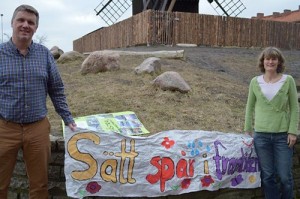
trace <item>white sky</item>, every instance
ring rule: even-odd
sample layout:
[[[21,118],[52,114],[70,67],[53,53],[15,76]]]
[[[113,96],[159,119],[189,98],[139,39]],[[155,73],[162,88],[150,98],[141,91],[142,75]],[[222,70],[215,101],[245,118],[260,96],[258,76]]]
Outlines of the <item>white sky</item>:
[[[0,14],[3,14],[1,25],[1,32],[0,36],[2,36],[4,41],[8,41],[8,36],[11,36],[12,32],[11,27],[11,19],[14,9],[21,4],[29,4],[36,8],[40,14],[40,24],[35,36],[45,36],[47,39],[45,45],[49,48],[57,46],[66,52],[73,50],[73,41],[88,33],[93,31],[99,28],[107,26],[105,22],[98,16],[94,10],[102,0],[22,0],[1,0],[0,5]],[[270,15],[274,12],[283,12],[284,9],[295,10],[299,10],[300,0],[241,0],[246,8],[238,17],[246,18],[250,18],[258,13],[264,13],[265,15]],[[209,3],[205,0],[200,0],[199,7],[200,14],[209,14],[218,15]],[[130,7],[120,20],[126,19],[132,15],[132,10]],[[0,44],[2,40],[2,37],[0,37]],[[235,2],[238,0],[232,0]],[[2,33],[2,27],[3,29],[3,34]]]

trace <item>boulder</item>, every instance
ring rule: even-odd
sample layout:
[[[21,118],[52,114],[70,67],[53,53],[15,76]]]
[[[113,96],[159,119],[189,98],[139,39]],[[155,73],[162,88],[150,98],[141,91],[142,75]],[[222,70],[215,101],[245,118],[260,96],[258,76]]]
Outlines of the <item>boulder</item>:
[[[191,89],[189,85],[186,82],[179,74],[179,73],[172,71],[167,71],[155,78],[152,82],[153,85],[158,87],[162,89],[163,90],[178,91],[182,93],[186,93],[190,91]]]
[[[53,46],[50,50],[51,54],[53,55],[54,59],[57,59],[65,52],[62,50],[58,47],[57,46]]]
[[[61,63],[62,64],[67,62],[71,62],[79,60],[82,60],[83,61],[85,57],[84,55],[76,51],[70,51],[68,52],[63,53],[59,58],[58,57],[57,63]]]
[[[146,59],[145,59],[139,66],[135,68],[135,74],[139,75],[140,74],[148,74],[152,75],[156,74],[160,74],[161,70],[161,67],[160,58],[154,57],[150,57]]]
[[[105,51],[94,51],[83,61],[80,72],[81,72],[82,75],[87,75],[85,74],[91,73],[95,74],[100,72],[104,72],[114,70],[118,70],[120,69],[120,65],[119,62],[120,56],[118,53]]]

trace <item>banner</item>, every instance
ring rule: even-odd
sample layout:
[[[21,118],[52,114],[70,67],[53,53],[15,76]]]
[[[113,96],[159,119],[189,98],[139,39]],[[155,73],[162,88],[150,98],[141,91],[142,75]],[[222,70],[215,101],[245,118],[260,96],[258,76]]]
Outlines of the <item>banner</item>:
[[[78,131],[74,132],[67,128],[64,129],[65,139],[65,165],[66,187],[68,197],[79,198],[90,196],[135,197],[154,197],[170,195],[177,195],[185,193],[206,190],[212,191],[224,188],[255,188],[260,186],[260,175],[257,155],[254,150],[253,142],[253,138],[243,134],[225,133],[213,131],[191,130],[173,130],[161,132],[147,137],[125,135],[114,131],[108,132],[94,128],[93,130],[85,129],[78,123]]]

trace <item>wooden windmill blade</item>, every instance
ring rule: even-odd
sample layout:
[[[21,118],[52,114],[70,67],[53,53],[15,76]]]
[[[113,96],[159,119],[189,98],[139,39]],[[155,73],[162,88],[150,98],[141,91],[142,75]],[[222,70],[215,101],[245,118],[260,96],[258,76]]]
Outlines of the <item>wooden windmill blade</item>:
[[[208,1],[216,12],[220,15],[232,16],[236,17],[243,12],[246,8],[242,2],[240,1],[242,0],[208,0]]]
[[[102,0],[99,4],[94,10],[96,13],[96,15],[100,17],[107,25],[111,25],[117,22],[126,11],[130,8],[132,4],[132,0]]]
[[[168,11],[171,12],[172,11],[174,6],[176,2],[176,0],[172,0],[169,6]]]

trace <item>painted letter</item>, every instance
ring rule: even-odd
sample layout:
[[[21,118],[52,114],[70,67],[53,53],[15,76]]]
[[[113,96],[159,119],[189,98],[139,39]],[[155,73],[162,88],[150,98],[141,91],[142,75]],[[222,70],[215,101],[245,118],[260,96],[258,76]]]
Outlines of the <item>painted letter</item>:
[[[218,179],[221,180],[222,180],[222,174],[220,168],[220,164],[221,156],[219,154],[218,145],[221,145],[224,149],[228,149],[224,147],[220,141],[216,140],[214,143],[216,154],[213,158],[215,160],[216,170],[216,174]]]
[[[100,144],[100,137],[99,137],[93,133],[80,133],[71,137],[68,142],[67,146],[67,150],[70,156],[74,159],[87,164],[89,168],[85,170],[81,171],[72,171],[71,176],[76,180],[87,180],[92,178],[96,175],[98,166],[97,162],[90,154],[86,153],[82,153],[78,150],[77,146],[77,142],[82,139],[87,139],[92,141],[96,144]]]
[[[178,178],[181,178],[189,176],[187,174],[187,161],[183,159],[180,159],[177,164],[176,169],[176,174]]]
[[[117,183],[117,179],[116,175],[118,163],[117,160],[111,159],[107,159],[102,163],[100,171],[100,175],[104,181],[111,182]]]
[[[135,157],[139,156],[137,155],[139,154],[135,152],[135,141],[133,138],[130,142],[131,145],[130,152],[126,152],[126,139],[123,139],[121,143],[121,153],[115,153],[116,158],[117,157],[121,157],[120,170],[120,183],[124,184],[128,182],[132,184],[136,182],[136,181],[132,176],[135,161]],[[126,158],[129,158],[129,164],[128,166],[127,181],[124,177],[124,166]]]
[[[165,185],[166,181],[167,181],[173,178],[175,172],[174,169],[174,163],[172,159],[168,157],[164,157],[166,158],[162,158],[162,169],[161,184],[160,186],[161,192],[164,192],[165,188]]]
[[[160,158],[159,156],[155,156],[157,157],[153,157],[150,162],[151,164],[157,168],[157,173],[155,174],[149,174],[146,176],[146,180],[151,184],[154,184],[158,182],[160,178],[161,174],[161,167],[160,163],[159,163],[161,159]]]
[[[165,157],[161,159],[157,156],[158,157],[153,157],[150,162],[152,162],[150,163],[158,169],[157,173],[153,175],[152,174],[148,174],[146,177],[146,180],[150,183],[152,184],[157,183],[160,179],[160,188],[161,192],[164,192],[165,188],[165,182],[173,178],[175,172],[174,169],[174,164],[172,159],[167,157]],[[160,161],[161,163],[161,164],[159,163]]]

